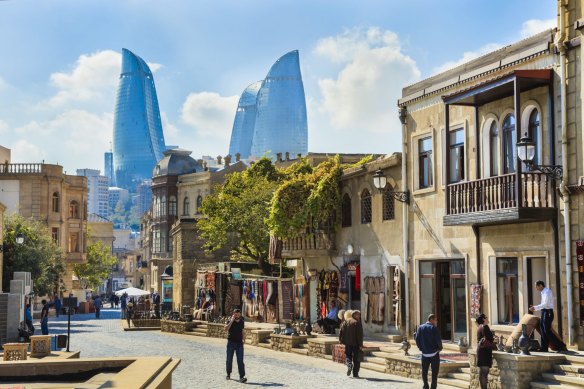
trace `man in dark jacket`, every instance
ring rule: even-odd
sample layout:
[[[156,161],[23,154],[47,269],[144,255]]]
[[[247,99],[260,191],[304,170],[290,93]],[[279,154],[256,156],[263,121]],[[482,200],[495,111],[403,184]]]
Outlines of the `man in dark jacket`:
[[[343,324],[343,332],[342,336],[345,346],[346,363],[348,368],[347,372],[347,376],[350,376],[352,371],[354,378],[359,378],[360,362],[360,353],[363,347],[363,330],[360,311],[352,311],[352,317]]]
[[[244,354],[244,320],[241,314],[241,309],[234,309],[232,317],[228,324],[224,326],[228,334],[226,369],[227,375],[226,377],[229,381],[232,370],[233,354],[236,354],[238,369],[241,384],[247,382],[247,378],[245,377]]]
[[[418,327],[415,337],[416,345],[422,353],[422,371],[423,389],[436,389],[437,385],[437,381],[440,363],[440,358],[439,353],[442,349],[442,343],[440,333],[437,327],[438,320],[436,314],[430,314],[426,323]],[[432,370],[432,377],[431,386],[428,385],[428,372],[430,365]]]

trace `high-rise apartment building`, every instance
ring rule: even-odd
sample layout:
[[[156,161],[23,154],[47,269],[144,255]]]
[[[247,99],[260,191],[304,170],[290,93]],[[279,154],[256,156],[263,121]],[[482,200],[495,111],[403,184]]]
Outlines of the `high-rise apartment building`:
[[[104,153],[104,174],[108,179],[108,186],[113,186],[115,185],[115,181],[113,165],[113,153],[110,151]]]
[[[240,99],[233,126],[230,147],[230,153],[233,157],[238,152],[243,159],[247,159],[251,156],[260,157],[266,154],[273,158],[279,153],[293,155],[306,155],[308,148],[308,138],[306,104],[302,79],[299,62],[299,51],[294,50],[279,58],[271,68],[264,80],[250,85],[245,90]]]
[[[87,177],[88,195],[87,193],[88,212],[96,214],[102,217],[108,217],[108,177],[100,175],[100,171],[96,169],[77,169],[77,175]]]
[[[113,165],[116,186],[132,191],[144,179],[151,178],[153,169],[157,162],[163,158],[163,152],[166,148],[162,128],[161,119],[153,76],[145,61],[127,49],[122,50],[122,67],[116,99],[114,118]]]

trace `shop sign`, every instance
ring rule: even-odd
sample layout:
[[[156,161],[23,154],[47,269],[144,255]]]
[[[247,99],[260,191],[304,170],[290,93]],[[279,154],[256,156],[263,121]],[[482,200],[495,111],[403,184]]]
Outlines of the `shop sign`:
[[[579,284],[578,282],[579,290],[579,294],[580,316],[580,325],[584,328],[584,240],[578,240],[576,243],[577,263],[578,269],[578,276]]]
[[[162,302],[165,303],[172,302],[173,300],[173,281],[174,280],[171,279],[167,280],[162,280]]]

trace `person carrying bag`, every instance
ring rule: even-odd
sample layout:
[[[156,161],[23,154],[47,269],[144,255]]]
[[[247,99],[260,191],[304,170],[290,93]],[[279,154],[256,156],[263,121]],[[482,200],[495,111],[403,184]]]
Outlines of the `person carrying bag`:
[[[492,351],[497,349],[495,342],[495,336],[488,326],[489,322],[485,314],[481,314],[476,318],[476,322],[479,327],[477,334],[478,343],[477,350],[477,367],[479,367],[479,382],[482,389],[487,389],[489,369],[492,367],[493,358]]]

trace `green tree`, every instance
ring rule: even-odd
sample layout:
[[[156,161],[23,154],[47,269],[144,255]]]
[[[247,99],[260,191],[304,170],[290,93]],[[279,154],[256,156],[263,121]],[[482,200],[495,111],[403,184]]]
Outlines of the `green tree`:
[[[30,272],[33,282],[33,289],[36,295],[48,295],[54,293],[65,270],[62,250],[53,240],[47,227],[40,222],[33,219],[28,219],[16,214],[5,218],[3,276],[3,285],[7,288],[15,271]],[[22,244],[16,243],[16,238],[21,233],[24,239]]]
[[[206,197],[203,202],[201,212],[205,217],[198,222],[201,237],[206,241],[205,248],[210,251],[214,251],[224,247],[229,247],[233,259],[246,259],[255,261],[262,269],[265,274],[271,272],[271,267],[267,264],[270,236],[266,220],[269,215],[270,203],[273,194],[283,176],[267,158],[262,158],[245,171],[233,173],[227,176],[223,185],[215,186],[213,194]]]
[[[74,267],[74,271],[80,282],[82,288],[96,289],[108,278],[113,266],[117,263],[117,258],[110,253],[111,249],[101,241],[95,241],[87,246],[87,262],[82,264],[76,264]]]

